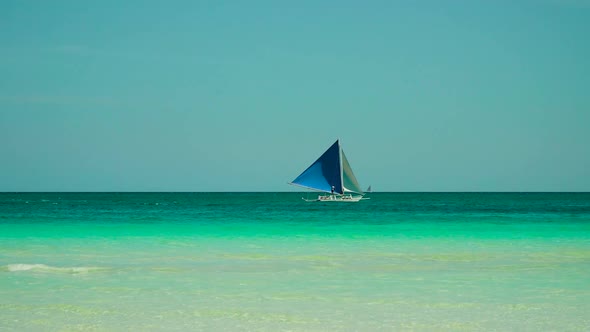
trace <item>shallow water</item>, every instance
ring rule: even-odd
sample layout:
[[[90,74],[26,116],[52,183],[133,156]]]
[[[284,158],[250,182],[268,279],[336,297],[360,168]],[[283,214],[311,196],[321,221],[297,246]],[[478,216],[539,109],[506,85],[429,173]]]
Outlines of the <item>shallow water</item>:
[[[370,200],[357,203],[304,203],[299,193],[5,193],[0,195],[0,330],[87,330],[110,331],[136,330],[375,331],[481,331],[490,330],[549,331],[590,331],[590,194],[546,193],[523,194],[511,193],[374,193]]]

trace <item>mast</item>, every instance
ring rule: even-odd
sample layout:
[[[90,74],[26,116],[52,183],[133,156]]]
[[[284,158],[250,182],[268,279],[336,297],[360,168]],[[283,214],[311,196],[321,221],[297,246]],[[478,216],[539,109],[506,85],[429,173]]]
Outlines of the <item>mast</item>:
[[[339,162],[340,182],[341,187],[340,190],[342,193],[343,196],[344,194],[344,190],[343,171],[343,163],[342,150],[339,138],[337,139],[338,145],[338,150]]]

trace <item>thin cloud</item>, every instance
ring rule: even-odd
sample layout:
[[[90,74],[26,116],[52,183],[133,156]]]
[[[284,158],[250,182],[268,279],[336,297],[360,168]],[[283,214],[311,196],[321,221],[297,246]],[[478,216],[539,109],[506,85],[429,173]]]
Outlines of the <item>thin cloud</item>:
[[[5,104],[32,105],[42,105],[65,106],[98,106],[105,107],[130,106],[127,104],[115,99],[104,97],[71,96],[59,96],[37,95],[23,95],[19,96],[0,96],[0,103]]]
[[[86,46],[78,45],[70,44],[72,45],[59,45],[52,47],[51,46],[48,50],[51,52],[61,53],[75,55],[89,55],[92,53],[90,49]]]
[[[565,7],[571,7],[581,9],[590,9],[590,0],[546,0],[546,4],[547,3],[554,5]]]

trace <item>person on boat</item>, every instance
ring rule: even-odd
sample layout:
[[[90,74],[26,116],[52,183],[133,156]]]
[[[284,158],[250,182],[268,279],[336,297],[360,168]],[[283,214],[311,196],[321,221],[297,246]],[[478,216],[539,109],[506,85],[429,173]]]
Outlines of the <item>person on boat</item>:
[[[331,194],[334,195],[335,187],[333,186],[331,186]]]

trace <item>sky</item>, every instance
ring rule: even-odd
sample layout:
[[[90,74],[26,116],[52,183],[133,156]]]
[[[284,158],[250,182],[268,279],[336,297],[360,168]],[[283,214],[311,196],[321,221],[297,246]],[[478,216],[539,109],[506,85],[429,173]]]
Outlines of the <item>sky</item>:
[[[182,1],[49,1],[1,0],[0,5],[0,191],[299,191],[288,184],[338,138],[361,185],[379,191],[590,191],[590,0],[438,1]]]

